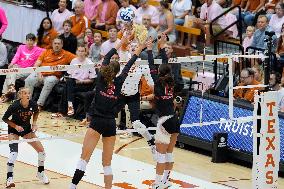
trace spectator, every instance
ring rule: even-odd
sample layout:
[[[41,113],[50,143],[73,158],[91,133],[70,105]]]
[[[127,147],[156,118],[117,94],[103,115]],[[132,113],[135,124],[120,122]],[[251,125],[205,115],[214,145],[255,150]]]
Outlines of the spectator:
[[[276,13],[272,15],[270,21],[269,20],[269,25],[271,28],[275,33],[277,38],[279,38],[281,33],[282,25],[284,22],[284,4],[282,3],[278,3],[275,8]]]
[[[76,36],[75,36],[71,33],[72,23],[70,20],[65,20],[63,23],[64,33],[60,35],[60,37],[63,41],[63,49],[70,52],[74,54],[76,53],[77,45],[77,40]]]
[[[76,36],[78,41],[81,42],[82,42],[85,32],[86,28],[90,27],[88,26],[90,25],[88,20],[87,17],[84,16],[84,4],[81,0],[77,0],[75,3],[75,8],[74,6],[75,13],[74,15],[70,17],[71,23],[72,21],[72,26],[71,33]]]
[[[9,66],[9,68],[20,68],[33,67],[40,54],[45,50],[39,47],[35,46],[34,46],[36,39],[35,35],[30,33],[26,35],[26,44],[24,45],[20,45],[18,48],[16,53]],[[22,79],[24,80],[27,76],[28,78],[29,73],[23,73],[19,74],[9,74],[7,75],[3,86],[2,93],[1,101],[3,102],[7,102],[8,101],[10,96],[14,96],[16,91],[15,87],[15,83],[16,79]]]
[[[63,93],[61,96],[60,104],[59,109],[59,113],[58,113],[52,116],[55,117],[62,117],[61,113],[65,114],[67,109],[67,115],[70,116],[74,115],[74,105],[73,107],[76,92],[84,92],[91,91],[94,87],[94,78],[96,78],[96,72],[94,68],[87,68],[85,69],[75,69],[69,70],[66,72],[70,75],[66,78],[66,85]],[[72,60],[70,64],[70,65],[83,64],[81,65],[88,64],[92,64],[92,61],[88,58],[86,58],[87,54],[87,48],[84,46],[79,46],[77,49],[77,57]]]
[[[120,1],[122,7],[119,9],[117,14],[116,21],[116,25],[118,29],[122,29],[122,25],[123,21],[120,14],[122,13],[120,12],[124,12],[128,10],[126,9],[130,9],[134,12],[135,16],[136,14],[137,9],[132,5],[129,4],[129,0],[119,0],[119,3]],[[133,17],[135,17],[134,15]]]
[[[209,25],[208,23],[215,19],[218,16],[222,13],[223,13],[223,11],[222,7],[213,0],[205,0],[205,3],[202,5],[200,14],[200,18],[196,18],[194,21],[194,27],[199,28],[201,28],[206,35],[206,45],[208,46],[210,45],[211,35],[210,37]],[[220,31],[227,26],[225,26],[226,20],[223,18],[225,17],[222,17],[218,19],[216,23],[213,24],[213,32],[216,33],[220,32]],[[195,47],[196,47],[196,36],[193,36],[192,46]]]
[[[280,90],[281,76],[279,73],[273,71],[270,73],[269,84],[269,89],[273,91],[277,91]]]
[[[278,37],[278,41],[276,51],[276,57],[278,60],[278,67],[280,67],[280,71],[283,72],[284,62],[284,24],[282,24],[281,34],[279,38]]]
[[[247,3],[245,8],[243,12],[242,13],[242,18],[243,18],[246,25],[247,26],[252,26],[255,18],[256,13],[261,10],[264,6],[265,2],[265,0],[247,0]]]
[[[4,9],[3,10],[0,6],[0,39],[2,35],[6,29],[8,25],[8,22]]]
[[[241,81],[238,86],[256,85],[260,84],[259,82],[254,79],[254,71],[250,68],[246,68],[242,70],[240,76],[240,81]],[[256,88],[242,89],[238,89],[234,91],[234,97],[237,98],[243,99],[249,101],[249,102],[253,102],[254,100],[254,92],[255,90],[259,90],[261,88],[254,87]]]
[[[98,13],[98,6],[103,2],[100,0],[84,0],[84,9],[85,15],[89,21],[90,20],[91,22],[95,21],[97,13]]]
[[[247,48],[247,47],[251,46],[253,39],[253,35],[255,31],[255,28],[252,26],[248,26],[246,30],[246,35],[243,41],[243,47],[245,52]]]
[[[95,28],[101,30],[108,30],[109,27],[116,24],[116,21],[117,13],[119,9],[118,5],[112,0],[102,0],[102,2],[98,7],[98,12],[96,18],[96,23]]]
[[[254,70],[254,79],[259,82],[263,84],[264,82],[264,73],[262,68],[260,67],[262,66],[255,66],[253,67],[252,68],[253,72]]]
[[[151,24],[151,16],[149,15],[143,15],[142,22],[143,25],[147,28],[148,32],[148,37],[150,37],[154,40],[156,40],[158,38],[158,34],[157,32]],[[158,45],[156,41],[153,46],[153,48],[152,52],[154,57],[157,57],[158,55]],[[143,50],[145,51],[142,51],[140,55],[141,59],[145,60],[149,58],[148,57],[147,50]]]
[[[265,41],[266,35],[265,36],[265,31],[272,31],[270,27],[268,25],[268,20],[266,16],[264,15],[260,15],[258,18],[258,22],[257,24],[258,28],[255,32],[253,36],[253,40],[251,46],[254,47],[262,49],[266,49],[267,46]],[[276,37],[274,34],[272,38],[273,39],[273,43],[276,44]],[[274,52],[274,49],[273,50]]]
[[[101,47],[101,51],[100,53],[103,58],[112,48],[114,48],[120,41],[117,37],[118,30],[113,26],[110,26],[108,30],[109,39],[103,43]]]
[[[173,17],[174,15],[174,20],[175,24],[180,25],[184,25],[185,20],[185,16],[189,14],[191,10],[192,2],[191,0],[173,0],[171,5],[172,9]]]
[[[25,87],[29,88],[32,96],[35,85],[36,86],[43,83],[43,87],[38,100],[37,103],[39,107],[40,111],[44,105],[45,101],[49,95],[53,88],[59,81],[60,77],[62,76],[62,72],[43,72],[41,73],[33,73],[28,76],[25,80]],[[36,67],[41,66],[51,66],[64,65],[68,64],[72,61],[71,60],[75,58],[75,55],[69,52],[62,49],[63,45],[63,40],[58,37],[53,40],[52,47],[52,49],[48,49],[43,52],[38,59],[35,64]]]
[[[0,41],[0,69],[6,69],[8,67],[7,64],[7,55],[8,57],[6,45]],[[2,87],[6,77],[4,76],[6,75],[0,75],[0,88],[2,91]],[[1,98],[0,100],[1,102]]]
[[[67,7],[67,0],[59,0],[58,4],[59,8],[53,11],[50,18],[53,24],[55,30],[60,34],[62,34],[64,32],[63,23],[65,20],[69,19],[72,14],[66,7]]]
[[[100,32],[94,32],[94,42],[91,46],[89,50],[89,58],[94,62],[99,62],[101,59],[101,54],[100,56],[101,51],[102,41],[102,36]]]
[[[93,30],[91,28],[87,28],[85,32],[84,41],[85,44],[88,49],[89,49],[92,44],[94,43],[94,39]]]
[[[278,99],[279,111],[284,112],[284,77],[282,74],[281,81],[280,85],[281,87],[279,91]]]
[[[58,33],[57,32],[53,27],[51,19],[48,17],[47,17],[43,19],[38,30],[37,31],[37,46],[41,47],[42,48],[48,49],[52,48],[52,43],[53,39],[57,37]]]
[[[162,33],[167,35],[169,39],[169,42],[175,42],[176,40],[175,28],[174,23],[174,18],[172,13],[169,9],[169,4],[168,0],[162,0],[161,2],[160,0],[159,13],[160,11],[159,23],[158,27],[155,29],[158,31],[158,35],[161,35]]]
[[[138,7],[135,17],[136,15],[134,22],[137,24],[142,24],[142,19],[144,15],[149,15],[151,18],[151,26],[156,27],[158,26],[159,22],[159,12],[156,7],[153,6],[148,4],[147,0],[140,0],[139,5],[139,9]]]

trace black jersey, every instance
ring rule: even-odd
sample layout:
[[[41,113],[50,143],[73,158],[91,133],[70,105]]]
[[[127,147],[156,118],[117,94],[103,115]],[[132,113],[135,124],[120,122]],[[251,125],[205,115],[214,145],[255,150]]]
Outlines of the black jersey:
[[[90,111],[90,115],[98,116],[108,118],[115,118],[120,110],[119,98],[120,96],[122,86],[126,78],[131,67],[135,62],[138,57],[137,55],[133,55],[132,57],[125,66],[120,75],[114,79],[113,84],[109,85],[105,82],[103,77],[97,68],[96,90],[94,100]],[[116,49],[114,48],[113,48],[106,54],[102,64],[105,65],[109,64],[111,57],[116,53]]]
[[[14,102],[9,106],[2,119],[3,121],[8,120],[11,115],[12,117],[11,121],[20,126],[24,128],[30,128],[31,126],[30,120],[34,113],[36,113],[40,110],[38,110],[38,106],[35,101],[30,100],[27,108],[25,108],[21,105],[20,100],[17,100]]]
[[[157,67],[154,64],[154,60],[153,56],[152,51],[148,51],[148,58],[150,70],[155,86],[154,89],[154,93],[155,97],[154,101],[156,110],[159,117],[163,116],[174,115],[175,113],[173,100],[174,102],[174,87],[167,86],[163,86],[159,79]],[[161,54],[162,62],[164,63],[168,63],[168,60],[166,54],[165,49],[161,49]]]

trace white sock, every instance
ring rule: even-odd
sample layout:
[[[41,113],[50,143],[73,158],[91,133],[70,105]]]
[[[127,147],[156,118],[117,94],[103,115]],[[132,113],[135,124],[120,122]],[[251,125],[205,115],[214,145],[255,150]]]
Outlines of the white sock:
[[[164,170],[164,172],[162,182],[165,183],[169,180],[170,172],[172,171],[168,170]]]
[[[160,184],[162,180],[162,175],[160,175],[156,174],[155,183],[156,184]]]

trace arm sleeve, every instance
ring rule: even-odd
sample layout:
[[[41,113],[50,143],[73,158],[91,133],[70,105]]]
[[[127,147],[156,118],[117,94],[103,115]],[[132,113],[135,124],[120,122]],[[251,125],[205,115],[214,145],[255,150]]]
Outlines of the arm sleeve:
[[[102,65],[108,65],[110,62],[111,57],[116,53],[117,53],[117,50],[114,48],[112,48],[105,56],[103,60]]]
[[[158,78],[157,72],[158,73],[156,66],[154,65],[154,61],[153,54],[151,50],[149,50],[147,51],[148,55],[148,61],[151,75],[154,82],[155,83],[157,82]]]
[[[166,52],[164,48],[161,49],[161,54],[162,62],[163,64],[167,64],[168,62],[168,58]]]
[[[122,81],[123,81],[123,83],[126,78],[130,69],[137,59],[139,57],[135,54],[134,54],[125,66],[122,71],[120,75],[118,76],[121,77]]]
[[[11,105],[10,105],[4,114],[4,116],[2,118],[3,121],[10,119],[9,118],[13,113],[14,112],[16,111],[14,107],[14,104],[13,104]]]

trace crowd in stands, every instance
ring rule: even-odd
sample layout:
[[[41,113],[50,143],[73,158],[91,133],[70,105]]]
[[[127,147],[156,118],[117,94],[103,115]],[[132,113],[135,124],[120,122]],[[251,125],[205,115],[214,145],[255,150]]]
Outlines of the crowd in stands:
[[[166,0],[157,1],[157,6],[145,0],[134,2],[127,0],[82,0],[73,1],[72,11],[67,9],[67,0],[59,0],[57,9],[52,12],[50,16],[43,19],[38,28],[37,34],[26,34],[26,43],[19,46],[12,62],[6,62],[7,54],[4,44],[0,41],[0,68],[7,68],[4,66],[23,68],[35,66],[50,66],[72,64],[87,64],[99,62],[113,48],[118,44],[125,31],[131,31],[134,23],[144,25],[147,31],[147,35],[155,41],[162,33],[168,36],[167,51],[169,57],[174,57],[173,46],[184,44],[195,50],[199,45],[200,41],[205,43],[207,47],[213,46],[209,23],[226,10],[235,6],[241,6],[241,15],[235,10],[230,11],[212,24],[213,33],[218,33],[238,19],[242,19],[243,25],[236,24],[226,30],[222,36],[238,39],[241,35],[245,37],[242,43],[244,50],[251,48],[267,49],[266,31],[274,31],[272,38],[274,45],[272,51],[275,55],[277,64],[275,72],[280,75],[276,82],[281,81],[284,64],[284,6],[283,1],[277,0]],[[37,102],[40,108],[44,107],[46,100],[56,84],[65,81],[65,85],[58,110],[53,116],[57,117],[74,114],[74,94],[79,91],[92,93],[95,86],[96,76],[94,70],[71,70],[66,73],[56,72],[8,75],[3,81],[3,85],[1,101],[6,103],[16,91],[15,83],[17,79],[24,80],[25,85],[33,92],[33,88],[41,85],[42,89]],[[263,70],[260,61],[242,70],[240,76],[240,85],[247,85],[263,83]],[[128,46],[124,46],[111,58],[128,61],[136,44],[132,43]],[[190,35],[186,39],[183,33],[176,30],[176,25],[202,29],[203,36]],[[235,98],[242,98],[253,102],[253,88],[249,91],[241,89],[235,92]],[[142,100],[151,94],[153,83],[144,81],[144,76],[139,83],[148,92],[140,91]],[[0,35],[4,32],[8,25],[4,10],[0,8]],[[182,88],[181,66],[173,68],[173,74],[179,84],[177,88]],[[153,48],[153,54],[155,58],[159,57],[159,47],[156,41]],[[140,59],[148,59],[145,49],[140,55]],[[102,31],[107,31],[108,39],[104,38]],[[279,83],[279,88],[271,88],[281,90],[283,85]],[[132,22],[124,22],[127,17]]]

